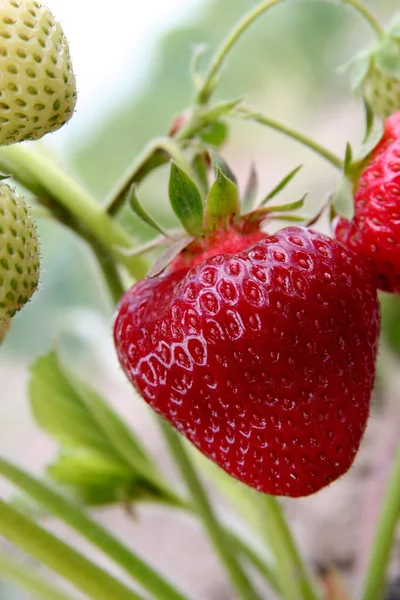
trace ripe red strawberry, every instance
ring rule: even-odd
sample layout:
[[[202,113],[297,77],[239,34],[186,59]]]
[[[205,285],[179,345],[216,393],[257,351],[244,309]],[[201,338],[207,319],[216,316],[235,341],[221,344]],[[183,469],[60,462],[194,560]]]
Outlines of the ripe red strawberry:
[[[374,380],[379,320],[376,290],[360,258],[337,242],[321,234],[298,227],[290,227],[270,236],[257,232],[244,237],[230,230],[215,234],[205,253],[191,258],[189,249],[177,259],[163,275],[138,282],[124,297],[120,304],[114,330],[115,341],[121,365],[134,386],[152,408],[166,418],[207,456],[236,478],[263,492],[279,495],[300,496],[315,492],[346,472],[352,464],[365,428]]]
[[[366,164],[355,186],[355,213],[351,222],[343,218],[339,218],[335,226],[335,232],[336,238],[359,254],[369,262],[378,288],[390,292],[400,293],[400,111],[386,119],[383,138],[366,160]]]

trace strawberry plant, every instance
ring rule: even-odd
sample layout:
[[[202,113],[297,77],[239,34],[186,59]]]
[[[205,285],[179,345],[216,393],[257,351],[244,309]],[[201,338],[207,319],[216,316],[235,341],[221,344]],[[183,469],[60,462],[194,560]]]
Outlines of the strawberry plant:
[[[355,88],[365,107],[365,140],[357,153],[349,145],[341,158],[303,134],[248,106],[243,99],[213,100],[229,52],[254,23],[282,0],[262,1],[234,27],[203,71],[201,52],[196,51],[192,64],[194,103],[175,119],[167,135],[149,143],[106,204],[101,204],[36,145],[17,145],[19,141],[34,140],[61,127],[73,114],[77,89],[62,27],[43,4],[27,0],[0,1],[0,171],[0,343],[40,282],[40,241],[33,218],[39,214],[69,229],[93,250],[115,310],[115,319],[108,329],[127,380],[150,407],[170,455],[180,473],[186,491],[177,490],[148,451],[139,434],[132,430],[90,383],[79,378],[57,348],[38,358],[31,366],[28,387],[29,405],[39,427],[57,442],[60,452],[48,469],[46,480],[34,477],[8,459],[0,457],[0,476],[23,495],[23,501],[0,499],[0,536],[68,582],[84,597],[99,600],[191,600],[187,594],[92,516],[93,507],[118,504],[131,516],[134,505],[151,501],[200,521],[231,584],[233,599],[347,600],[351,598],[338,574],[314,574],[299,552],[278,496],[307,497],[347,476],[366,430],[377,369],[380,317],[379,290],[400,294],[400,181],[400,114],[399,110],[400,38],[396,19],[386,30],[359,0],[341,0],[369,23],[377,38],[376,46],[354,58]],[[232,120],[251,121],[280,131],[331,163],[340,172],[337,186],[318,215],[304,215],[305,197],[288,202],[279,201],[279,193],[298,176],[298,166],[271,189],[258,194],[258,177],[254,167],[243,193],[223,155]],[[400,452],[393,465],[363,586],[355,599],[384,600],[388,567],[400,513]],[[181,227],[165,229],[141,203],[141,183],[161,165],[169,165],[169,204]],[[32,598],[74,600],[72,593],[32,569],[25,569],[5,552],[0,555],[0,575],[27,589]],[[87,554],[53,534],[44,522],[49,514],[67,525],[119,567],[124,576],[115,575]],[[242,533],[217,511],[202,480],[208,475],[259,540]],[[127,210],[155,231],[149,243],[139,248],[118,214]],[[331,235],[318,231],[322,214],[330,215]],[[16,184],[33,197],[32,207],[11,186]]]

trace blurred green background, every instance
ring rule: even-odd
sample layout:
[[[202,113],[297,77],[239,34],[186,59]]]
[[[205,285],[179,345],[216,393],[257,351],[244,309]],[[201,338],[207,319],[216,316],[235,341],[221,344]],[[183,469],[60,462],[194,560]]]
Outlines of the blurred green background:
[[[372,32],[355,11],[339,2],[288,0],[272,10],[255,25],[232,53],[217,93],[219,100],[245,95],[248,103],[308,134],[339,154],[343,154],[347,139],[357,145],[362,132],[363,114],[361,106],[351,95],[349,77],[337,69],[362,48],[373,41]],[[199,42],[208,44],[203,66],[218,43],[242,14],[258,3],[253,0],[202,0],[191,11],[186,8],[184,21],[176,14],[174,25],[156,41],[156,47],[149,53],[138,86],[126,86],[132,75],[127,71],[119,89],[114,84],[112,108],[99,96],[95,122],[82,132],[71,125],[65,143],[46,142],[52,152],[58,152],[60,157],[100,202],[105,202],[116,184],[150,138],[167,133],[174,116],[190,104],[192,93],[189,65],[193,49]],[[80,357],[87,341],[99,344],[110,335],[112,309],[90,253],[72,234],[53,223],[40,221],[39,226],[42,245],[42,270],[40,290],[28,306],[16,318],[12,331],[0,352],[0,364],[21,364],[32,361],[37,354],[47,350],[61,332],[67,339],[70,351]],[[308,190],[309,211],[322,204],[333,187],[338,176],[332,167],[292,141],[255,124],[236,123],[231,126],[231,138],[222,152],[238,174],[242,187],[252,162],[256,164],[264,187],[277,182],[287,172],[300,163],[305,166],[285,194],[295,199]],[[140,187],[140,198],[152,214],[167,226],[174,223],[167,201],[167,169],[161,168]],[[385,335],[394,351],[400,351],[400,299],[385,297],[383,301]],[[119,217],[138,242],[149,239],[153,234],[126,210]],[[399,7],[398,0],[377,0],[367,3],[385,23]],[[27,600],[26,596],[0,582],[0,598],[7,600]],[[13,401],[13,389],[3,385],[2,399],[7,404]],[[104,71],[105,81],[112,71],[112,60]],[[140,18],[141,3],[126,1],[131,6],[137,4],[137,18]],[[132,74],[136,67],[134,54],[131,59]],[[7,384],[7,370],[1,373]],[[99,4],[97,10],[106,10],[105,5]],[[19,426],[14,418],[11,429]]]

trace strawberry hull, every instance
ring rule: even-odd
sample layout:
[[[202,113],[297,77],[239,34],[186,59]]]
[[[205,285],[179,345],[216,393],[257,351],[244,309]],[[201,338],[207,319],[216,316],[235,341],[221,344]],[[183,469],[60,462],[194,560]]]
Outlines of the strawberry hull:
[[[304,496],[315,492],[346,472],[352,464],[366,426],[374,381],[379,325],[379,312],[376,290],[360,259],[337,242],[321,234],[295,227],[284,229],[243,251],[221,254],[208,259],[193,268],[168,272],[160,277],[139,282],[122,298],[115,324],[115,342],[121,364],[130,381],[152,408],[167,419],[203,453],[237,479],[263,492],[277,495]]]
[[[397,112],[385,121],[385,128],[383,137],[370,156],[357,182],[354,204],[355,212],[353,219],[349,221],[340,217],[335,224],[335,237],[341,242],[358,254],[368,263],[378,288],[388,292],[400,293],[400,112]]]

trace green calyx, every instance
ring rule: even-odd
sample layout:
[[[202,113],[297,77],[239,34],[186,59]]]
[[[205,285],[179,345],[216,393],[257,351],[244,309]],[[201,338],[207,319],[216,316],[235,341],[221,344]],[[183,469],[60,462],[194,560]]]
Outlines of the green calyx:
[[[253,166],[242,199],[235,175],[219,154],[199,149],[192,158],[190,165],[192,171],[190,175],[174,161],[171,162],[169,185],[169,197],[172,208],[183,228],[179,231],[166,231],[154,220],[140,203],[135,186],[131,188],[129,195],[129,205],[138,217],[162,236],[142,251],[152,250],[160,244],[168,245],[167,250],[155,262],[148,276],[156,276],[166,268],[183,249],[197,239],[204,239],[218,232],[232,227],[244,232],[258,231],[265,220],[279,219],[304,223],[307,219],[297,214],[289,214],[303,207],[305,198],[284,204],[271,205],[270,201],[278,195],[292,180],[299,171],[300,166],[296,167],[277,184],[261,201],[257,202],[258,178]],[[209,183],[211,173],[213,173],[213,182]]]
[[[361,175],[368,164],[372,153],[383,137],[384,131],[384,125],[381,121],[374,124],[372,120],[368,124],[368,118],[369,114],[367,110],[367,136],[356,155],[355,156],[349,143],[347,144],[343,171],[343,176],[339,181],[331,198],[332,216],[338,215],[350,220],[353,218],[355,209],[354,202],[354,197],[356,193]]]
[[[383,119],[400,110],[400,18],[397,18],[387,30],[385,35],[370,49],[359,54],[350,64],[353,75],[352,87],[358,95],[362,96],[366,104],[374,115]]]

